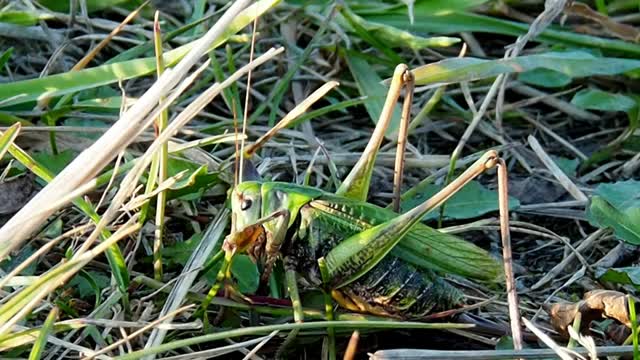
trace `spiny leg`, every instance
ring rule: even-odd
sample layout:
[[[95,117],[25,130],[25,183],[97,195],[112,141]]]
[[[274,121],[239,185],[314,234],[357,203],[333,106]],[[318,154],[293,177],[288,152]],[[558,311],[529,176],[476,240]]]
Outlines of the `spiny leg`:
[[[392,207],[395,212],[399,212],[400,210],[401,187],[403,179],[403,175],[405,160],[405,151],[410,121],[414,87],[414,75],[409,71],[404,72],[405,93],[399,130],[398,135],[394,174],[394,186]]]
[[[428,200],[409,211],[391,220],[356,234],[342,242],[329,252],[325,258],[319,259],[319,263],[325,263],[327,270],[327,286],[333,289],[337,289],[354,281],[366,273],[381,260],[424,215],[440,205],[466,184],[490,168],[497,167],[498,176],[500,219],[500,225],[509,309],[514,346],[517,350],[522,348],[522,339],[518,301],[512,269],[512,257],[509,226],[507,170],[504,160],[499,157],[497,151],[491,150],[484,154],[475,163],[456,179]]]
[[[265,256],[264,269],[261,278],[261,282],[265,284],[267,283],[277,257],[280,253],[280,249],[284,243],[290,219],[290,211],[286,210],[281,210],[281,215],[264,225],[267,230],[267,234],[265,248]]]
[[[358,233],[341,242],[325,256],[332,288],[338,288],[348,284],[366,273],[378,263],[402,238],[407,232],[429,212],[441,204],[449,198],[463,186],[488,169],[495,167],[499,158],[497,152],[492,150],[487,152],[459,177],[431,198],[407,212],[398,216],[393,219]]]
[[[302,309],[302,305],[297,285],[297,275],[294,269],[289,268],[285,270],[285,276],[287,288],[292,305],[294,319],[295,323],[302,323],[304,320],[304,314]],[[290,331],[283,343],[279,348],[276,355],[276,358],[282,358],[283,353],[296,338],[299,332],[299,328],[297,328]],[[285,261],[285,267],[287,267],[287,261]]]
[[[206,321],[207,315],[206,311],[213,298],[216,296],[221,287],[227,280],[231,278],[231,265],[236,252],[244,250],[250,245],[260,241],[256,239],[264,235],[263,224],[278,218],[284,216],[283,211],[278,211],[260,219],[253,224],[247,226],[241,229],[234,229],[232,233],[226,238],[223,244],[224,258],[220,269],[217,274],[215,282],[202,303],[201,307],[195,315],[202,315]],[[204,323],[208,325],[208,320]],[[242,297],[246,300],[248,298]]]
[[[500,228],[503,252],[503,259],[506,287],[508,302],[511,327],[514,349],[517,350],[522,350],[522,340],[521,323],[519,309],[519,303],[515,285],[515,280],[513,276],[512,254],[509,222],[508,187],[508,181],[507,168],[503,159],[499,158],[497,161],[499,208]]]
[[[334,321],[333,304],[331,296],[330,277],[327,265],[324,258],[318,259],[318,264],[323,284],[323,292],[325,307],[325,315],[327,321]],[[329,359],[336,359],[335,348],[335,329],[332,327],[327,327],[327,337],[329,353]]]
[[[372,172],[379,148],[383,140],[386,131],[392,118],[393,111],[407,78],[411,75],[407,65],[401,63],[395,69],[384,105],[377,123],[372,135],[366,147],[361,156],[336,192],[336,194],[345,197],[365,201],[368,193]]]

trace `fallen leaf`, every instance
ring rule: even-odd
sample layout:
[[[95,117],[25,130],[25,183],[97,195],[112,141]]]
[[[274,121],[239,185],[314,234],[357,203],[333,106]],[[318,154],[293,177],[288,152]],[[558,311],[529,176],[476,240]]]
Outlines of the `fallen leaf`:
[[[581,327],[581,331],[588,329],[592,321],[604,318],[610,318],[616,320],[627,327],[631,327],[631,323],[628,310],[628,295],[617,291],[607,290],[596,290],[585,293],[583,300],[576,303],[558,303],[544,308],[550,314],[551,323],[557,331],[564,335],[568,335],[568,328],[573,322],[578,312],[582,314]],[[634,302],[638,305],[638,299]]]
[[[577,16],[591,20],[601,25],[605,31],[614,36],[624,40],[636,42],[640,39],[640,31],[634,27],[629,25],[617,22],[606,16],[592,9],[587,5],[583,3],[574,2],[564,10],[569,14]]]

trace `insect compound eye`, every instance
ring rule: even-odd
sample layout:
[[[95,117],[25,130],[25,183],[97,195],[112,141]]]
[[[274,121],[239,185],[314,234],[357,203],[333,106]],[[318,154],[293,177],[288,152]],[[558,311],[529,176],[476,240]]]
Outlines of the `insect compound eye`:
[[[240,208],[243,212],[244,211],[248,209],[252,206],[252,200],[247,198],[245,198],[244,200],[243,198]]]

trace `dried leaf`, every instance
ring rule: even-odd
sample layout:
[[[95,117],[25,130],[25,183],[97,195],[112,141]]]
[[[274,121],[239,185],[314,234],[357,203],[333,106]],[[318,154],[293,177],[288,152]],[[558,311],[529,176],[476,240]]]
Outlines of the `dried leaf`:
[[[588,329],[591,322],[598,319],[607,318],[614,319],[626,326],[630,328],[631,324],[628,309],[628,295],[617,291],[607,290],[595,290],[585,293],[583,300],[576,303],[562,303],[554,304],[546,309],[550,316],[552,324],[556,330],[565,335],[568,335],[568,329],[574,321],[575,317],[578,312],[582,313],[581,330]]]
[[[604,15],[592,9],[587,5],[583,3],[573,2],[565,11],[569,14],[579,16],[596,22],[602,26],[605,31],[614,36],[624,40],[636,42],[640,39],[640,31],[634,27],[626,24],[619,23]]]
[[[577,313],[578,313],[579,303],[558,303],[550,306],[545,309],[550,316],[551,323],[554,328],[559,332],[565,335],[568,335],[568,331],[567,328],[570,327],[574,320]]]
[[[589,311],[600,311],[604,317],[612,318],[617,320],[630,328],[631,324],[628,312],[628,304],[627,295],[620,292],[608,290],[595,290],[585,294],[584,301],[580,308],[580,312]]]

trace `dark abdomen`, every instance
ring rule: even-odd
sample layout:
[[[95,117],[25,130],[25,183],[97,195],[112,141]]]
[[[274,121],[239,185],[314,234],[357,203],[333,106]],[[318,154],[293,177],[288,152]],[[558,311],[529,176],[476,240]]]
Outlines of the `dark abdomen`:
[[[432,313],[460,307],[463,297],[461,292],[432,271],[425,269],[419,269],[395,256],[389,254],[367,273],[349,284],[333,292],[333,296],[340,305],[354,311],[368,312],[373,314],[399,316],[405,318],[420,318]],[[307,284],[320,287],[321,281],[317,261],[320,257],[324,257],[343,240],[371,225],[363,221],[355,221],[341,212],[335,213],[315,208],[311,204],[303,207],[300,212],[299,224],[293,227],[297,230],[283,249],[283,253],[289,266],[293,266],[299,274],[305,278]]]
[[[355,303],[359,300],[367,303],[375,309],[383,310],[386,314],[409,318],[422,318],[429,314],[459,307],[463,299],[462,293],[439,276],[428,270],[418,269],[396,257],[387,256],[370,271],[358,279],[339,290]],[[377,311],[367,311],[375,313]]]

